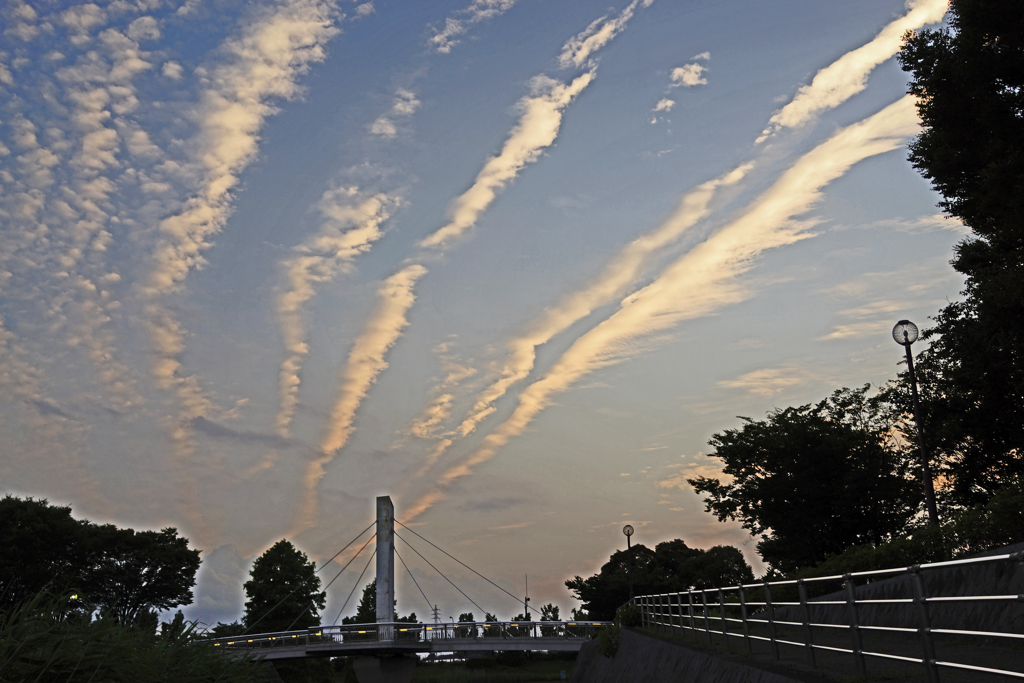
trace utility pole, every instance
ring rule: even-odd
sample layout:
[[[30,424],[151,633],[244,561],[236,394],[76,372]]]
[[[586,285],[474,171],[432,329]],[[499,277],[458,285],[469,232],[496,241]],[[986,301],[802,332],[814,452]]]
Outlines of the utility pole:
[[[530,599],[528,595],[528,575],[524,574],[526,582],[526,596],[524,600],[524,616],[527,621],[531,621],[529,613],[529,604]]]

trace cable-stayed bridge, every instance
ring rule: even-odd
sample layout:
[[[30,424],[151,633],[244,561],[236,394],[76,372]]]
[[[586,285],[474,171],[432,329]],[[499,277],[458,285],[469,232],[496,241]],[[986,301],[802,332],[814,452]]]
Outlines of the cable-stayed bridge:
[[[498,651],[578,651],[584,643],[593,638],[599,628],[612,622],[542,621],[519,621],[439,622],[435,614],[435,624],[395,621],[395,556],[401,562],[427,603],[431,604],[408,567],[395,550],[395,524],[394,507],[390,497],[384,496],[376,500],[376,532],[342,568],[325,588],[330,586],[375,538],[376,547],[334,621],[338,621],[372,560],[376,558],[376,621],[372,623],[323,625],[303,630],[248,634],[211,640],[214,645],[230,655],[252,654],[263,661],[319,657],[356,656],[356,672],[361,683],[373,681],[403,683],[411,680],[415,656],[426,653],[453,652],[464,653]],[[398,521],[403,529],[436,549],[517,601],[517,597]],[[487,613],[404,538],[397,536],[481,612]],[[321,569],[358,541],[375,524],[371,524],[324,565]],[[533,609],[526,598],[523,602],[526,616]],[[250,629],[256,632],[263,615]],[[271,609],[267,614],[288,599],[289,595]]]

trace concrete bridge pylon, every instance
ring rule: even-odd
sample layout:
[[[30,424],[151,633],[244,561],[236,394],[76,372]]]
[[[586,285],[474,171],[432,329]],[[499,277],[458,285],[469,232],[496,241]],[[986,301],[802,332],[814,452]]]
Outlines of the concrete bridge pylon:
[[[377,524],[376,535],[376,623],[390,623],[394,621],[394,603],[395,599],[394,580],[394,506],[389,496],[381,496],[376,499]]]

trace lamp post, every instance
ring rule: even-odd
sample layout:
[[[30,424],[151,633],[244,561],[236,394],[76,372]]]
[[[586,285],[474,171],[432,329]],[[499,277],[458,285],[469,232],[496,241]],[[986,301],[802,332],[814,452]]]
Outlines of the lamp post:
[[[925,484],[925,497],[930,525],[939,525],[933,483],[923,430],[917,385],[911,349],[911,345],[918,339],[918,327],[909,320],[900,320],[894,327],[892,333],[895,342],[904,346],[908,367],[915,420],[918,434],[919,450],[919,456]]]
[[[631,548],[631,537],[634,532],[633,526],[627,524],[623,529],[623,532],[627,538],[627,574],[629,585],[629,599],[631,603],[633,599],[633,586],[631,576],[632,555]]]

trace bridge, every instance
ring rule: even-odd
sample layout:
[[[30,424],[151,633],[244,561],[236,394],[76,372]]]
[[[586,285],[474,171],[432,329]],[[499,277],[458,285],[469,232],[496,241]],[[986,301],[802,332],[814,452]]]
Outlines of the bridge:
[[[229,656],[252,656],[262,661],[341,656],[356,657],[355,670],[360,683],[409,683],[416,659],[423,654],[447,652],[462,653],[506,651],[579,651],[583,644],[596,636],[598,629],[613,622],[541,621],[500,621],[436,623],[432,624],[396,622],[393,610],[395,594],[395,525],[394,506],[389,496],[381,496],[376,500],[376,623],[323,625],[302,630],[251,634],[211,639],[212,644]],[[518,598],[441,549],[433,546],[517,601]],[[346,568],[371,541],[367,542],[342,569]],[[356,542],[360,536],[336,554],[335,558]],[[527,615],[530,608],[527,599],[523,602]],[[442,574],[444,578],[462,593],[458,587]],[[420,535],[405,527],[411,534]]]

